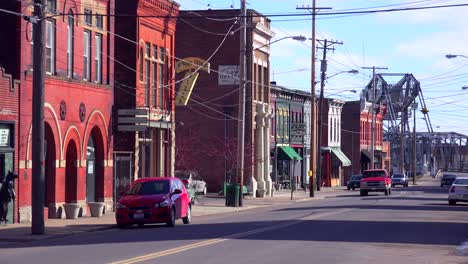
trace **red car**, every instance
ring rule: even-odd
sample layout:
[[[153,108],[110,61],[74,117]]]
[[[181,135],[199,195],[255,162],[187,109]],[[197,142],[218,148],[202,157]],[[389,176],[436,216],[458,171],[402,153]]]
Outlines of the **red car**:
[[[184,185],[178,178],[160,177],[162,178],[145,178],[134,181],[128,190],[122,196],[116,205],[116,220],[118,227],[124,227],[128,225],[136,224],[140,226],[151,223],[165,223],[169,226],[174,226],[177,219],[182,218],[184,224],[189,224],[191,221],[191,207],[190,198]]]
[[[360,196],[364,196],[368,195],[368,192],[384,192],[386,196],[391,194],[392,181],[390,177],[385,169],[373,169],[371,170],[367,170],[363,172],[361,181],[360,182]]]

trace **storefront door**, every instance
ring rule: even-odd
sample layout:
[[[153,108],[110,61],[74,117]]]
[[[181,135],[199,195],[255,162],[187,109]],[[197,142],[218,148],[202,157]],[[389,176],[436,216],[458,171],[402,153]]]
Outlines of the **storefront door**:
[[[0,153],[0,180],[3,180],[6,175],[7,175],[9,171],[14,171],[13,160],[14,162],[13,156],[13,152],[9,152],[11,153]],[[8,223],[13,223],[14,205],[14,201],[13,201],[9,203],[8,208],[8,212],[7,217]]]

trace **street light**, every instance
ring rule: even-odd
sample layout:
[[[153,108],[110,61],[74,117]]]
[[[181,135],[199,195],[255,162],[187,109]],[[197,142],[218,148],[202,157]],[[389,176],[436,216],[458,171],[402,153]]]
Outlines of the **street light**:
[[[280,41],[286,39],[291,39],[302,42],[306,41],[308,39],[304,36],[300,35],[296,36],[289,36],[283,37],[269,43],[263,45],[254,49],[253,51],[256,50],[258,50],[266,46],[268,46],[272,44]]]
[[[326,80],[327,80],[340,74],[345,73],[358,74],[359,72],[358,70],[354,69],[346,71],[341,71],[332,75],[327,77]],[[322,80],[319,80],[314,83],[316,84],[318,83]]]
[[[461,57],[468,58],[468,56],[457,54],[448,54],[444,56],[448,59],[456,58],[457,57]]]
[[[464,90],[468,90],[468,86],[464,86],[460,89]]]
[[[358,93],[357,92],[357,91],[353,89],[349,89],[351,90],[343,90],[326,96],[329,97],[333,96],[339,94],[340,94],[344,92]]]

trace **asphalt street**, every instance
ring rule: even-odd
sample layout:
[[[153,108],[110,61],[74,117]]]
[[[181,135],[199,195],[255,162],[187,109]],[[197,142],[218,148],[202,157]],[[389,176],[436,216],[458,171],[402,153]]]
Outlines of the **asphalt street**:
[[[12,243],[0,246],[1,263],[202,263],[207,264],[230,263],[242,264],[261,263],[435,263],[468,263],[468,257],[457,254],[457,246],[468,239],[468,203],[450,207],[447,202],[447,188],[441,188],[437,180],[429,180],[407,188],[395,188],[391,196],[387,197],[380,193],[372,193],[366,197],[359,197],[359,191],[353,191],[337,197],[318,200],[311,200],[261,208],[233,213],[195,217],[191,225],[184,225],[179,220],[175,228],[169,228],[162,225],[154,225],[141,228],[114,229],[73,235],[23,243]]]

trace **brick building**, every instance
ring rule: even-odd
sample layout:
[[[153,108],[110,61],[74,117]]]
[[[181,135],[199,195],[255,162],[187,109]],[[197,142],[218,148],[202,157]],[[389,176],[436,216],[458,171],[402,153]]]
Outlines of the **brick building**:
[[[116,1],[116,13],[131,15],[116,17],[116,42],[115,57],[120,63],[115,63],[115,91],[114,98],[115,102],[114,115],[116,122],[114,128],[114,146],[116,161],[116,189],[118,193],[136,178],[147,177],[169,176],[174,175],[174,141],[175,137],[174,112],[174,104],[175,86],[174,77],[175,59],[174,55],[175,45],[176,16],[178,16],[179,5],[171,0],[160,1],[150,0],[138,0],[133,1]],[[127,121],[133,118],[140,118],[138,122]],[[161,18],[167,16],[173,18]]]
[[[344,101],[338,99],[324,98],[322,109],[322,119],[321,150],[322,161],[321,164],[321,177],[320,182],[321,186],[332,187],[345,185],[343,170],[351,165],[351,162],[347,156],[341,151],[341,146],[344,142],[342,139],[342,124],[343,120],[342,115],[343,106],[346,105]]]
[[[371,142],[372,114],[370,110],[373,104],[363,99],[359,101],[354,101],[348,102],[343,106],[342,117],[342,135],[341,146],[344,153],[351,161],[351,165],[345,169],[345,181],[352,175],[361,173],[362,171],[370,168],[371,156]],[[383,119],[386,109],[385,105],[380,104],[376,104],[375,125],[375,168],[384,168],[383,162],[388,162],[389,153],[384,152],[383,133]]]
[[[196,58],[201,61],[208,61],[212,70],[208,73],[200,71],[189,76],[199,75],[187,104],[178,105],[176,119],[185,125],[178,127],[176,144],[177,148],[176,163],[177,169],[195,169],[208,182],[208,191],[215,192],[222,190],[223,182],[238,182],[236,175],[236,158],[239,94],[239,83],[238,74],[240,55],[240,26],[237,21],[241,10],[225,10],[187,11],[181,12],[177,27],[176,57],[183,59]],[[247,24],[246,80],[245,153],[245,166],[244,181],[250,192],[261,197],[271,195],[270,160],[270,131],[272,111],[269,103],[270,97],[269,81],[270,63],[270,54],[269,43],[274,34],[270,29],[270,20],[253,10],[248,10]],[[210,16],[221,16],[233,19],[209,19]],[[180,73],[179,79],[183,78],[185,73]],[[192,19],[193,15],[201,18]]]
[[[113,30],[113,21],[107,15],[108,10],[113,10],[113,0],[86,0],[66,1],[48,0],[46,10],[47,19],[44,24],[45,52],[45,142],[45,181],[46,187],[44,208],[46,217],[57,218],[64,217],[64,206],[77,207],[82,215],[88,215],[88,202],[105,202],[107,209],[112,208],[113,179],[112,174],[112,137],[109,130],[111,119],[113,62],[108,55],[113,54],[113,36],[107,32]],[[34,46],[32,24],[18,16],[5,14],[0,17],[1,26],[0,37],[9,40],[1,42],[0,62],[5,72],[20,82],[18,93],[19,115],[9,115],[15,119],[15,129],[18,133],[18,143],[14,147],[18,159],[14,166],[18,171],[19,177],[17,183],[18,193],[16,207],[15,221],[26,222],[31,220],[31,176],[32,93],[32,51]],[[32,14],[33,10],[29,2],[21,1],[1,1],[0,8],[28,15]],[[1,89],[2,97],[6,91]]]

